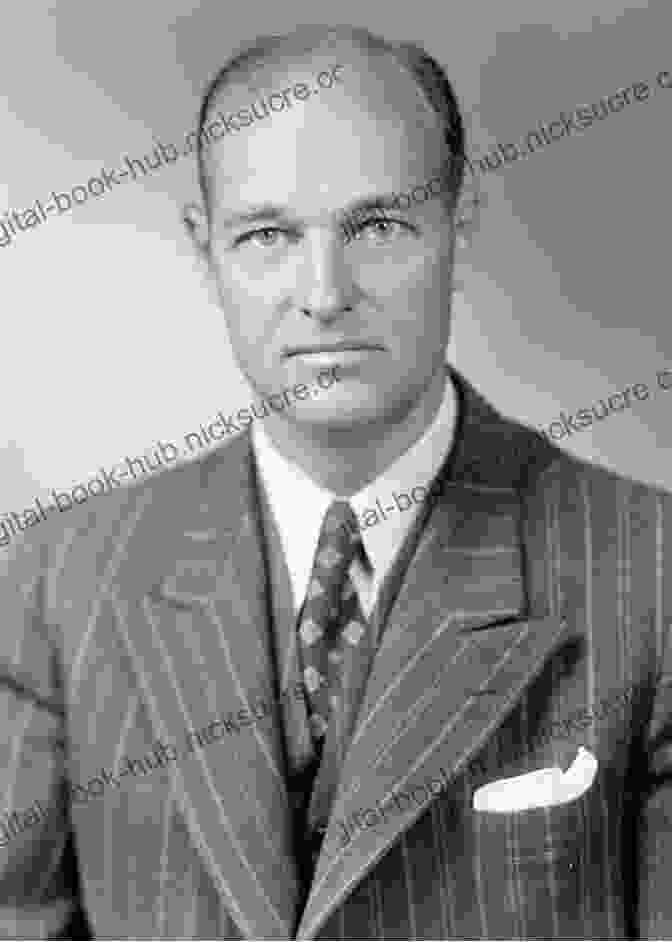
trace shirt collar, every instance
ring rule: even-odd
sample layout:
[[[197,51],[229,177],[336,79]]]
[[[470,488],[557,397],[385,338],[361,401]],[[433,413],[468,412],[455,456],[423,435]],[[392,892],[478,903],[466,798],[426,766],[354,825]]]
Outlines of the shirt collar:
[[[252,441],[261,482],[277,526],[290,576],[296,610],[300,607],[306,593],[323,518],[333,500],[348,500],[357,517],[365,550],[372,567],[372,591],[374,595],[390,568],[396,555],[420,509],[423,495],[419,491],[417,501],[413,501],[407,511],[399,508],[394,495],[408,494],[410,500],[414,488],[428,487],[452,447],[457,416],[457,398],[451,377],[447,371],[444,396],[435,416],[421,437],[380,475],[354,495],[345,497],[321,487],[298,466],[280,454],[259,421],[252,428]]]

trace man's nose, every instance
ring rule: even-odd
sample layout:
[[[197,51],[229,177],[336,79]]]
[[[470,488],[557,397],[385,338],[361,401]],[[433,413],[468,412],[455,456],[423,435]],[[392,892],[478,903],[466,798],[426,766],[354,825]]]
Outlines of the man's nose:
[[[296,305],[312,316],[327,321],[336,318],[345,310],[352,306],[355,290],[352,271],[345,258],[344,245],[341,234],[332,230],[321,229],[307,234],[304,241],[304,253],[297,280]]]

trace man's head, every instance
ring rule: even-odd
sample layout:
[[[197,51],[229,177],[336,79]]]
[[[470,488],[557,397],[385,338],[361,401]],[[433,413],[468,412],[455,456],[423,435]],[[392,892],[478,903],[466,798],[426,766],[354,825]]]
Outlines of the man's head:
[[[312,386],[319,370],[337,365],[339,381],[326,393],[297,403],[285,418],[319,434],[336,429],[364,436],[401,422],[443,375],[444,351],[450,335],[450,305],[455,238],[465,160],[464,128],[452,89],[442,69],[418,46],[388,43],[359,28],[308,26],[287,36],[262,39],[233,58],[210,83],[200,113],[199,170],[205,207],[188,206],[184,216],[199,251],[215,281],[236,359],[256,392],[265,396],[300,381]],[[340,344],[362,347],[344,352],[308,352]]]

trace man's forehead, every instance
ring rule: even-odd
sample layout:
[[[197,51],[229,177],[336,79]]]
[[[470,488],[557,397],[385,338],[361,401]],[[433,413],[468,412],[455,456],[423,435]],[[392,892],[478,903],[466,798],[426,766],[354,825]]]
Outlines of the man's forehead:
[[[418,107],[418,92],[411,76],[397,74],[393,83],[383,75],[374,75],[372,83],[365,83],[342,62],[340,86],[321,90],[320,95],[303,101],[291,98],[293,83],[310,79],[310,69],[321,69],[325,62],[313,60],[283,74],[275,72],[277,94],[287,88],[291,106],[264,116],[256,98],[245,88],[236,88],[236,96],[217,96],[217,115],[235,114],[234,108],[250,108],[254,101],[263,118],[233,134],[227,134],[207,149],[208,174],[219,197],[229,204],[233,189],[240,190],[235,201],[289,203],[303,195],[334,200],[334,205],[344,205],[357,196],[397,190],[407,184],[420,184],[435,171],[443,155],[441,127],[436,113]]]
[[[412,153],[412,160],[403,161],[400,151],[393,162],[371,161],[364,166],[354,157],[344,162],[335,147],[329,161],[312,161],[312,154],[302,154],[297,161],[281,161],[282,169],[275,159],[246,163],[236,161],[233,167],[224,159],[212,176],[211,202],[223,215],[239,217],[238,222],[245,222],[245,214],[271,219],[273,215],[308,220],[326,219],[334,213],[351,214],[378,201],[375,208],[384,209],[394,206],[398,195],[439,177],[438,163],[420,159],[416,149]],[[254,146],[250,153],[252,157],[257,151]],[[260,152],[266,154],[267,148],[260,148]]]

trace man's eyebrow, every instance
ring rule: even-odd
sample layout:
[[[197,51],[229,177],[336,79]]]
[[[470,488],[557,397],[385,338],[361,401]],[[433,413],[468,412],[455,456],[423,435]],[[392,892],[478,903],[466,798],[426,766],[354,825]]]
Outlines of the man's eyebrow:
[[[219,224],[225,228],[232,228],[253,223],[285,221],[295,219],[290,210],[272,203],[263,203],[241,212],[225,214]],[[376,212],[385,212],[392,208],[397,201],[399,193],[391,192],[353,201],[339,211],[339,215],[347,219],[353,216]],[[406,212],[405,208],[399,211]]]
[[[237,226],[260,222],[272,222],[282,220],[286,220],[291,215],[288,210],[273,204],[267,203],[257,206],[253,206],[243,212],[226,214],[222,220],[221,225],[226,228],[233,228]]]
[[[398,200],[399,193],[388,193],[360,199],[351,203],[342,211],[344,215],[350,217],[358,214],[362,214],[379,211],[383,212],[388,211],[393,208]]]

